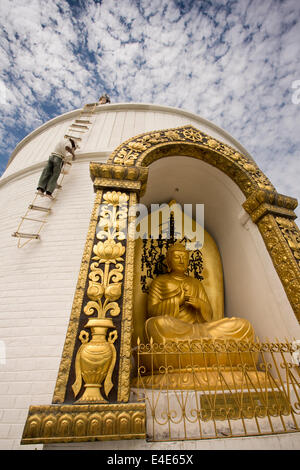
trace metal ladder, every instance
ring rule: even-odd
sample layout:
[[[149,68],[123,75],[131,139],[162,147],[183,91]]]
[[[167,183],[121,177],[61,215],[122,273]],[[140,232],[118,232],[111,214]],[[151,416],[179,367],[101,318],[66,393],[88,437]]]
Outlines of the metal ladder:
[[[11,236],[18,239],[17,247],[21,248],[31,241],[40,239],[40,234],[44,226],[47,222],[47,218],[52,210],[52,205],[56,198],[56,190],[62,189],[62,184],[65,176],[68,172],[66,167],[73,165],[68,161],[64,161],[60,175],[58,180],[53,199],[50,199],[43,195],[36,193],[32,201],[29,205],[16,230]],[[90,120],[96,109],[98,103],[93,103],[91,104],[86,104],[82,109],[79,115],[68,128],[64,137],[67,138],[72,138],[76,143],[76,149],[80,148],[80,143],[82,139],[81,134],[88,132],[92,123]],[[37,212],[43,212],[43,218],[37,218],[31,213],[36,213]],[[45,200],[48,201],[48,205],[43,204]]]

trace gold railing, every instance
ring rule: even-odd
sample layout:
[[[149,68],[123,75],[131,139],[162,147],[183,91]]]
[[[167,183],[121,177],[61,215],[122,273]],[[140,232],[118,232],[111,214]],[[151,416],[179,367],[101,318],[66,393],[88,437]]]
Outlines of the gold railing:
[[[148,344],[138,343],[135,349],[136,377],[133,381],[133,389],[139,400],[146,402],[148,439],[152,441],[162,441],[232,437],[286,433],[300,431],[300,393],[299,389],[300,377],[299,366],[293,357],[297,347],[296,342],[285,341],[248,343],[235,341],[202,340],[200,341],[185,341],[156,344],[152,341]]]

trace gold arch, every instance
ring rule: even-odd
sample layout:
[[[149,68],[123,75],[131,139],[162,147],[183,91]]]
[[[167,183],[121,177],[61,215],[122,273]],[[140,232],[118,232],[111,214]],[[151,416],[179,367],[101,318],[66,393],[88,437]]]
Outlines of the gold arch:
[[[175,155],[184,155],[200,159],[224,172],[235,182],[247,198],[243,205],[253,221],[258,227],[297,319],[300,321],[300,230],[293,220],[297,217],[294,211],[298,203],[296,199],[278,193],[273,185],[250,157],[244,155],[228,145],[223,143],[192,126],[188,125],[181,127],[155,131],[138,135],[122,143],[111,155],[101,171],[115,172],[115,179],[121,178],[117,174],[124,174],[119,169],[146,167],[158,159]],[[91,172],[92,178],[100,175],[96,174],[91,163]],[[146,181],[141,186],[145,189]]]
[[[254,190],[261,189],[271,191],[275,191],[274,187],[252,159],[240,153],[235,149],[211,137],[192,126],[187,125],[182,127],[145,133],[134,137],[121,144],[111,155],[107,163],[111,163],[128,166],[148,166],[155,161],[166,156],[181,155],[191,156],[202,160],[216,167],[227,174],[230,178],[234,180],[246,196],[250,195]]]

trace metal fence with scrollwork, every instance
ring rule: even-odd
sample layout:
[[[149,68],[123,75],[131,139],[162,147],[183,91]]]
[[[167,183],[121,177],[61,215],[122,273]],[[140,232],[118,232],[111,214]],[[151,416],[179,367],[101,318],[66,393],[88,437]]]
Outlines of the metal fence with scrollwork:
[[[286,433],[300,431],[300,369],[295,357],[298,345],[296,341],[247,342],[204,339],[193,341],[184,341],[156,344],[152,341],[148,344],[138,343],[134,353],[136,365],[136,376],[133,380],[133,392],[139,400],[146,402],[147,416],[147,431],[148,439],[154,441],[164,441],[244,436]]]

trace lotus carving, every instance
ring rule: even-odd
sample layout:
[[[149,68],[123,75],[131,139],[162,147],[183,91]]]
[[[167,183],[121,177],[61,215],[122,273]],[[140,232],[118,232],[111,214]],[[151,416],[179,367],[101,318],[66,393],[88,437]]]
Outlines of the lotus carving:
[[[103,197],[103,201],[104,200],[106,204],[110,204],[114,206],[115,206],[126,203],[128,201],[129,197],[124,193],[114,191],[110,192],[110,191],[106,193],[105,193]]]
[[[112,262],[124,260],[121,258],[125,251],[125,247],[119,242],[118,243],[111,239],[109,239],[103,242],[99,241],[93,248],[93,252],[97,256],[92,259],[96,259],[100,262]]]

